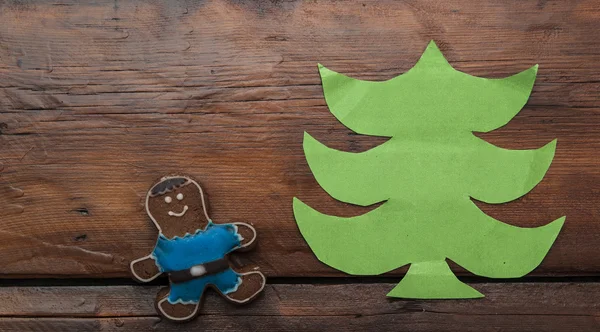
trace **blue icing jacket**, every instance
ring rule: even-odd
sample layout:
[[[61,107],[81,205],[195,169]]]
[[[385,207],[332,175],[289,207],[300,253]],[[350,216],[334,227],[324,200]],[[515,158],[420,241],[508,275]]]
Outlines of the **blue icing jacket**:
[[[188,269],[193,266],[220,259],[240,245],[241,237],[237,232],[237,227],[232,224],[214,224],[210,221],[204,230],[198,230],[193,234],[187,234],[183,237],[176,237],[169,239],[160,234],[152,255],[161,272],[168,272]],[[230,268],[219,273],[202,276],[182,283],[172,283],[168,299],[169,303],[198,303],[205,288],[209,285],[216,287],[221,293],[226,294],[236,291],[242,281],[239,274]]]
[[[198,230],[193,234],[187,234],[183,237],[175,237],[171,239],[166,238],[162,233],[159,236],[155,247],[152,254],[161,272],[167,272],[188,269],[193,266],[220,259],[230,252],[234,249],[240,246],[241,238],[237,231],[237,227],[232,224],[215,224],[210,221],[204,230]]]

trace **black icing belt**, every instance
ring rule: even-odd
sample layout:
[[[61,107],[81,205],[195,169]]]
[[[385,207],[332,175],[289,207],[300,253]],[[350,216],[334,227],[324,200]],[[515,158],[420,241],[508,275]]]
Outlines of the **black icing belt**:
[[[206,272],[202,275],[198,276],[193,276],[191,273],[191,268],[183,270],[173,271],[168,273],[170,281],[173,283],[181,283],[185,282],[208,275],[218,273],[226,270],[230,268],[229,263],[227,258],[222,258],[217,260],[198,265],[195,266],[203,266]]]

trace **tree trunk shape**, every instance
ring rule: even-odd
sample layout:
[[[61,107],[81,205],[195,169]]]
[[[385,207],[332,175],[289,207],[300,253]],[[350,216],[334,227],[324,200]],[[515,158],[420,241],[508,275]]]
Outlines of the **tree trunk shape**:
[[[425,299],[448,299],[471,298],[480,298],[485,296],[459,280],[450,269],[445,261],[431,261],[431,262],[412,263],[406,275],[397,286],[386,295],[390,297],[406,298]]]
[[[494,204],[507,202],[525,195],[542,180],[552,161],[556,147],[556,140],[535,150],[510,150],[497,147],[473,135],[473,131],[490,131],[506,124],[525,105],[534,82],[538,66],[504,79],[485,79],[475,77],[453,70],[434,44],[430,43],[417,65],[404,74],[384,82],[368,82],[353,79],[319,66],[326,100],[331,112],[346,126],[357,133],[389,137],[388,141],[366,152],[352,153],[328,148],[305,132],[304,149],[307,161],[318,183],[334,198],[346,203],[364,206],[381,203],[379,207],[363,215],[345,218],[322,214],[295,198],[293,204],[296,221],[303,236],[319,260],[346,273],[357,275],[378,275],[411,263],[410,271],[389,296],[416,298],[472,298],[483,296],[455,278],[444,260],[450,259],[477,275],[499,278],[516,278],[527,274],[541,263],[557,236],[564,222],[565,216],[541,227],[525,228],[511,226],[486,215],[472,202],[471,198]]]

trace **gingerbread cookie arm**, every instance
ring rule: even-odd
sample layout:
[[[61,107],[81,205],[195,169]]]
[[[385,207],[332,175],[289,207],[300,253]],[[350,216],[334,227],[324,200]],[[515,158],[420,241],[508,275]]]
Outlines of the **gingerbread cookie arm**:
[[[249,224],[241,222],[235,222],[231,224],[236,226],[238,234],[241,238],[239,247],[233,250],[244,251],[249,250],[255,245],[256,241],[257,233],[254,227]]]
[[[152,255],[148,255],[135,260],[130,263],[130,269],[134,278],[138,281],[143,282],[149,282],[157,278],[162,273],[159,268],[156,264],[154,257]]]

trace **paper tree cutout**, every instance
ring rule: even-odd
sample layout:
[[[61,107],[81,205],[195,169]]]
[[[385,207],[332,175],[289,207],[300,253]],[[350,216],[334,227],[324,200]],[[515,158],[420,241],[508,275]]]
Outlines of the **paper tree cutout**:
[[[542,180],[554,156],[556,140],[537,150],[509,150],[497,147],[475,136],[472,132],[488,132],[503,126],[519,112],[529,97],[537,72],[537,65],[516,75],[502,79],[483,79],[460,72],[450,66],[435,44],[431,42],[417,64],[406,73],[385,82],[362,81],[344,76],[319,65],[326,102],[334,116],[347,127],[359,134],[390,137],[386,143],[362,153],[344,152],[328,148],[305,132],[303,146],[309,166],[319,184],[334,198],[343,202],[364,206],[385,202],[373,210],[357,217],[345,218],[321,214],[294,197],[294,214],[301,233],[319,260],[332,267],[353,275],[378,275],[411,263],[407,274],[387,296],[409,298],[475,298],[483,295],[457,279],[446,263],[447,258],[477,275],[495,278],[514,278],[523,276],[539,265],[556,238],[564,222],[565,216],[538,228],[520,228],[503,223],[483,213],[469,198],[489,203],[504,203],[523,196]]]

